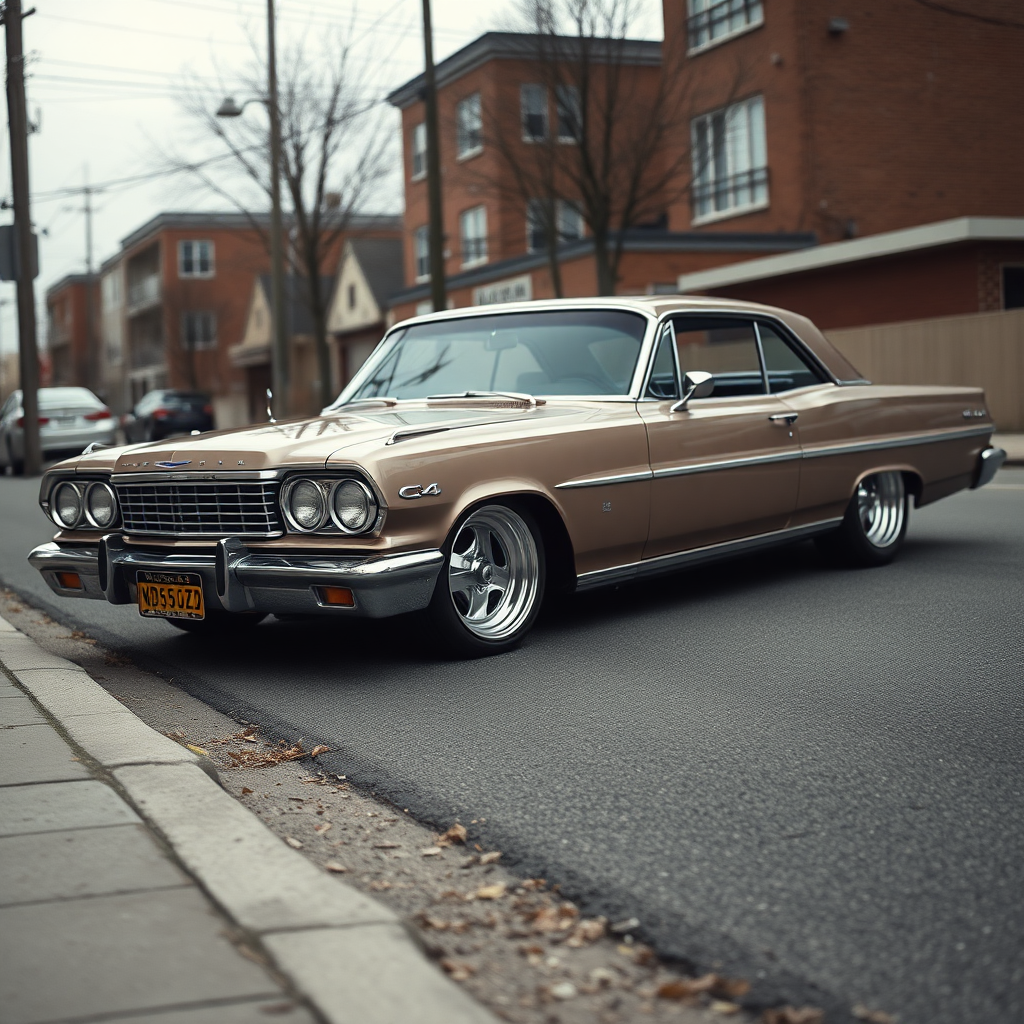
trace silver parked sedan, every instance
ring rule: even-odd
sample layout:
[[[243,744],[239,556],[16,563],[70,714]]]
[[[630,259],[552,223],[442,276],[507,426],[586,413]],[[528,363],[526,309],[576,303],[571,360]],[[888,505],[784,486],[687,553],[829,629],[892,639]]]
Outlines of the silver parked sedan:
[[[89,443],[114,444],[117,424],[108,407],[88,389],[81,387],[39,388],[40,437],[44,458],[65,457],[80,454]],[[24,411],[22,405],[22,391],[13,391],[0,410],[0,467],[12,466],[14,474],[21,474],[24,466]]]

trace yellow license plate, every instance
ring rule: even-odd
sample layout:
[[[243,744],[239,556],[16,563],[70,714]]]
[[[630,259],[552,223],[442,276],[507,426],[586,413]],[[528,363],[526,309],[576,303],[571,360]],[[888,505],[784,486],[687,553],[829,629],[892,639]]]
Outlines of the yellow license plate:
[[[138,607],[141,615],[154,617],[196,619],[203,619],[205,614],[201,575],[194,573],[170,573],[145,571],[139,570],[137,574]]]

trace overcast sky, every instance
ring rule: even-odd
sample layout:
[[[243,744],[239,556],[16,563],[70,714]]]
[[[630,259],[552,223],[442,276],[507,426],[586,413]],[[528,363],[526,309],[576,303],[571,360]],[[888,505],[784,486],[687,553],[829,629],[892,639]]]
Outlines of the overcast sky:
[[[159,168],[159,148],[195,153],[194,132],[181,107],[182,89],[189,81],[207,89],[214,109],[224,91],[242,94],[236,84],[253,52],[250,39],[264,47],[266,0],[35,0],[36,13],[25,20],[25,47],[29,55],[27,92],[30,121],[40,121],[40,131],[29,138],[33,220],[40,233],[40,278],[35,282],[42,338],[45,289],[65,274],[85,271],[85,224],[81,196],[65,192],[86,183],[101,185]],[[356,51],[373,66],[375,94],[381,95],[422,71],[421,0],[277,0],[279,52],[304,35],[315,44],[333,31],[350,34]],[[226,208],[225,202],[205,198],[176,180],[159,177],[134,185],[112,184],[94,198],[93,236],[95,266],[116,252],[121,238],[164,209]],[[508,24],[516,0],[433,0],[435,60],[441,60],[482,33]],[[5,351],[17,348],[13,283],[1,283],[0,292],[0,345]],[[645,16],[634,35],[661,38],[661,0],[641,0]],[[0,146],[0,194],[10,197],[9,142],[5,131]],[[391,193],[391,212],[401,209],[400,183]],[[386,122],[397,132],[399,115],[394,111]],[[262,116],[252,106],[245,117]]]

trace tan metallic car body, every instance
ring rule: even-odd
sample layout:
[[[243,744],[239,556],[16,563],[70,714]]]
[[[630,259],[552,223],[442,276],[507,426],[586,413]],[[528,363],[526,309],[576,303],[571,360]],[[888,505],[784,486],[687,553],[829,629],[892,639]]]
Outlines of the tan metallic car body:
[[[145,521],[147,500],[160,530],[88,526],[64,531],[29,556],[56,594],[135,604],[139,569],[199,573],[209,610],[384,616],[428,607],[446,558],[445,541],[472,508],[511,500],[528,511],[541,535],[550,581],[583,589],[837,529],[862,481],[880,473],[898,472],[919,506],[991,479],[1003,458],[989,443],[993,428],[981,389],[867,384],[807,319],[785,311],[746,303],[665,297],[516,304],[434,314],[398,325],[555,310],[627,310],[646,319],[644,338],[628,395],[462,398],[343,404],[361,378],[322,416],[85,454],[56,467],[43,478],[40,501],[49,516],[55,488],[64,480],[109,482],[134,522]],[[787,337],[825,381],[773,394],[694,398],[680,410],[678,398],[644,398],[656,348],[669,320],[680,330],[697,315],[749,318]],[[277,510],[274,528],[226,530],[222,520],[210,531],[176,527],[173,506],[160,511],[158,498],[198,484],[222,490],[244,481],[261,485],[272,504],[294,474],[354,472],[373,488],[380,510],[376,528],[363,536],[296,534]],[[351,605],[325,604],[323,586],[351,588]]]

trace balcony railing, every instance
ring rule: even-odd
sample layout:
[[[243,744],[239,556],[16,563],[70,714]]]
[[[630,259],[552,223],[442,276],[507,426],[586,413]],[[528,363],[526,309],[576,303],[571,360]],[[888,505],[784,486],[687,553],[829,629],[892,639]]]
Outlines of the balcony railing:
[[[154,274],[129,284],[127,309],[129,313],[136,312],[143,308],[159,303],[161,298],[161,284],[159,275]]]
[[[692,188],[691,199],[693,218],[697,220],[718,214],[766,203],[768,199],[768,167],[760,167],[715,180],[695,183]]]

